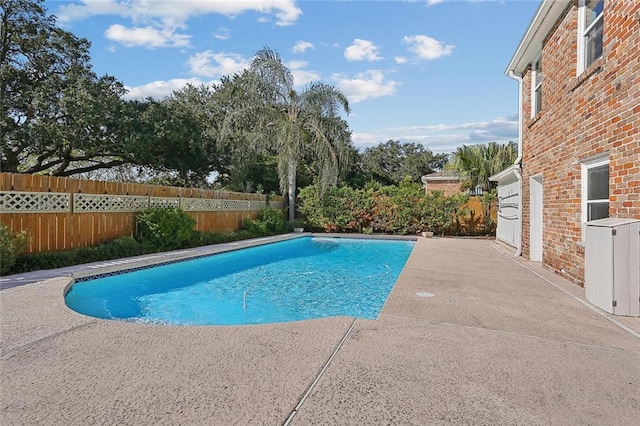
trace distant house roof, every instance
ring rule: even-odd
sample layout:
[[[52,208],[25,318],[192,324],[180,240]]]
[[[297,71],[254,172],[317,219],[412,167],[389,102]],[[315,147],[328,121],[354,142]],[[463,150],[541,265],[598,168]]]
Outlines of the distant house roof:
[[[441,171],[435,172],[424,176],[423,175],[421,179],[423,183],[435,181],[448,181],[457,182],[460,180],[459,173],[454,170],[443,170]]]
[[[521,41],[512,59],[505,72],[507,76],[511,71],[518,75],[522,75],[528,64],[532,62],[541,51],[543,42],[555,24],[558,19],[572,2],[569,0],[543,0],[540,4],[536,13]]]

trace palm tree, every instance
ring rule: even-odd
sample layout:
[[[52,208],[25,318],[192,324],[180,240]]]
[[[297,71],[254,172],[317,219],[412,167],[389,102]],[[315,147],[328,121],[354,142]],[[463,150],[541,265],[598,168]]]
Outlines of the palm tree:
[[[517,144],[513,142],[506,144],[499,144],[495,142],[491,142],[487,145],[483,144],[459,147],[452,155],[451,166],[459,172],[462,179],[461,186],[463,190],[480,186],[486,191],[491,189],[492,185],[488,178],[513,164],[517,156]]]
[[[261,108],[253,108],[253,113],[260,113],[260,125],[258,132],[263,143],[276,152],[278,160],[278,172],[282,194],[288,194],[289,208],[288,221],[293,222],[295,214],[296,174],[298,165],[303,158],[308,157],[315,161],[318,174],[316,178],[321,191],[336,184],[340,172],[346,168],[346,163],[349,156],[350,138],[351,134],[346,123],[339,115],[341,111],[350,112],[347,98],[336,87],[318,82],[312,83],[298,93],[294,88],[293,76],[276,52],[266,47],[256,53],[249,69],[255,79],[256,89],[261,95],[263,104]]]

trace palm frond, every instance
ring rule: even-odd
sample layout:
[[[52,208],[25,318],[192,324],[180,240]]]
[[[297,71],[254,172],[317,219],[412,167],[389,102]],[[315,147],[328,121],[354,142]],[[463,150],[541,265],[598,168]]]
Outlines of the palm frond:
[[[268,100],[275,102],[281,102],[287,100],[293,87],[293,76],[289,69],[283,63],[278,53],[270,48],[266,46],[255,54],[250,64],[249,71],[253,73],[261,84],[260,91],[266,96]]]

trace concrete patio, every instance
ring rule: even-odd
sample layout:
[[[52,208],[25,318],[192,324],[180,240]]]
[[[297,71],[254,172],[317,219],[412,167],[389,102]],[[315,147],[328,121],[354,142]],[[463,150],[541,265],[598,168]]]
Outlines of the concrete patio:
[[[534,264],[512,257],[503,246],[488,240],[420,239],[377,320],[366,320],[344,317],[257,326],[191,327],[148,325],[96,319],[80,315],[66,308],[62,294],[70,278],[55,278],[1,290],[1,417],[3,425],[59,424],[195,425],[264,424],[409,425],[460,424],[637,425],[640,409],[640,318],[612,317],[584,302],[584,290]]]

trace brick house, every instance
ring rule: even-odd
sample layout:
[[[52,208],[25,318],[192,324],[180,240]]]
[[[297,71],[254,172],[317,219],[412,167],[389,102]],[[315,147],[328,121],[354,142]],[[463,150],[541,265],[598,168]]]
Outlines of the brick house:
[[[512,237],[510,242],[523,257],[541,262],[547,267],[578,284],[584,284],[585,234],[587,221],[606,217],[640,219],[640,0],[542,0],[505,73],[519,82],[520,130],[519,156],[515,165],[491,178],[510,186],[512,201],[508,207],[518,206],[515,214],[511,211],[511,222],[521,234]],[[498,229],[508,222],[499,218]],[[501,197],[500,202],[506,206],[507,202]]]
[[[449,170],[442,170],[421,177],[426,192],[434,190],[442,190],[446,196],[461,192],[460,189],[460,178],[457,171]]]

